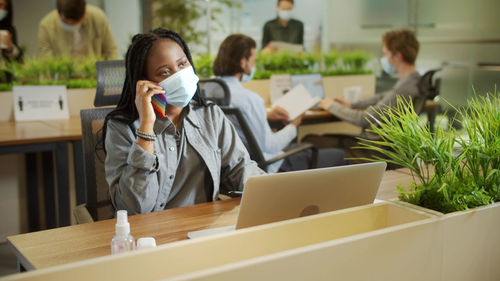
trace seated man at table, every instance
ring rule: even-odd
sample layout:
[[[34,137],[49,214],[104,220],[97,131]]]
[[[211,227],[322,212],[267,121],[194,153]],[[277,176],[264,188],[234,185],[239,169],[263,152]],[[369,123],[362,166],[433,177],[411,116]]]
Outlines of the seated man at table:
[[[67,56],[77,57],[80,56],[92,56],[104,59],[116,59],[117,55],[117,48],[108,22],[106,16],[103,11],[96,7],[91,5],[86,5],[86,0],[57,0],[56,4],[57,10],[52,11],[43,18],[40,23],[38,32],[39,56],[50,56],[54,57]]]
[[[371,97],[352,104],[342,99],[336,98],[325,98],[319,102],[318,106],[323,109],[328,111],[337,117],[345,121],[352,123],[361,127],[364,135],[370,138],[375,138],[379,137],[364,131],[370,127],[370,115],[380,120],[380,116],[376,113],[387,106],[395,106],[398,97],[410,99],[415,102],[416,98],[421,98],[418,87],[420,76],[415,67],[415,63],[419,49],[419,43],[412,31],[405,29],[386,32],[382,39],[382,46],[383,56],[380,60],[383,68],[385,72],[391,75],[397,75],[398,80],[394,87],[386,93],[378,94]],[[361,150],[351,149],[351,145],[356,145],[358,141],[346,142],[346,138],[341,141],[338,140],[339,136],[327,136],[306,136],[303,140],[313,143],[320,147],[340,147],[344,148],[350,157],[366,157],[366,150]]]
[[[270,159],[282,153],[287,146],[297,146],[291,141],[297,137],[297,128],[302,120],[302,115],[291,121],[283,128],[275,133],[271,130],[268,120],[281,120],[287,122],[288,114],[283,108],[274,108],[266,114],[265,102],[258,94],[244,88],[240,83],[250,81],[255,71],[256,57],[256,42],[251,38],[241,34],[233,34],[226,38],[221,45],[213,66],[214,73],[226,82],[231,92],[231,105],[240,109],[255,137],[266,159]],[[307,149],[276,162],[268,167],[268,172],[279,172],[308,169],[312,156],[312,149]],[[348,164],[341,149],[324,149],[319,151],[317,167],[328,167]],[[239,131],[240,136],[244,135]]]

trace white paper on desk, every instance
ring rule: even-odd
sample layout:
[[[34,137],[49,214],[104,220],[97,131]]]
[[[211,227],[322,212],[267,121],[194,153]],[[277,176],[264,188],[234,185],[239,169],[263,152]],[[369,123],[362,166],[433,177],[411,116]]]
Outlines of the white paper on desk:
[[[69,114],[67,101],[66,86],[13,86],[13,97],[14,115],[16,121],[42,120],[69,119]]]
[[[287,74],[281,74],[277,75],[271,75],[270,80],[270,100],[271,104],[275,103],[275,102],[289,91],[292,89],[291,80],[291,75]]]
[[[275,102],[272,107],[279,106],[283,108],[288,112],[289,116],[289,120],[293,120],[306,111],[315,105],[320,101],[320,97],[312,97],[305,87],[301,84],[299,84]]]

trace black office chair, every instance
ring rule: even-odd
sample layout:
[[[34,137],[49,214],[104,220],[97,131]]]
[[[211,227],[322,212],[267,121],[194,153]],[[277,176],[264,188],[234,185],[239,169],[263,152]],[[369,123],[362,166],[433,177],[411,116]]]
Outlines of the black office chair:
[[[249,152],[251,159],[257,162],[258,166],[262,169],[266,171],[269,165],[287,157],[301,151],[309,148],[313,149],[313,156],[310,164],[310,168],[317,168],[317,154],[318,152],[314,145],[307,143],[302,144],[299,146],[292,149],[286,151],[280,155],[268,160],[265,159],[263,154],[254,136],[242,114],[239,108],[237,108],[226,106],[222,106],[221,108],[227,117],[232,123],[235,127],[239,128],[238,133],[240,138]]]
[[[439,95],[440,91],[441,78],[436,78],[434,75],[442,69],[434,69],[426,72],[421,78],[418,84],[418,87],[420,95],[419,100],[414,102],[415,111],[419,114],[426,112],[428,119],[428,125],[432,133],[434,130],[434,125],[437,112],[440,106],[439,103],[434,103],[430,102],[428,105],[428,101],[432,101],[435,97]]]
[[[94,101],[94,106],[98,107],[102,106],[117,105],[121,96],[122,91],[126,73],[125,64],[125,60],[114,60],[110,61],[96,61],[97,80],[96,95]]]
[[[112,218],[115,211],[112,204],[109,192],[109,187],[105,178],[104,162],[105,156],[103,145],[100,141],[102,136],[101,131],[105,116],[115,108],[100,108],[96,109],[85,109],[80,111],[82,130],[82,141],[84,153],[84,179],[86,190],[86,194],[87,202],[85,207],[81,205],[76,208],[74,213],[78,223],[82,223]],[[90,216],[85,213],[87,210]]]
[[[207,100],[211,101],[220,106],[228,106],[230,103],[230,92],[229,88],[226,83],[222,79],[216,78],[211,78],[207,79],[200,79],[199,83],[201,96]]]

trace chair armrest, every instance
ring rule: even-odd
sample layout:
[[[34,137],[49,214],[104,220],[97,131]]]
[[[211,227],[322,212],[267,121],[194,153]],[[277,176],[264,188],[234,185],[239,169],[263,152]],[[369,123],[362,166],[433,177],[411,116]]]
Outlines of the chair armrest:
[[[243,195],[243,191],[239,191],[231,190],[233,191],[229,191],[228,194],[229,197],[234,198],[241,197]]]
[[[286,151],[282,154],[268,160],[265,162],[267,166],[268,165],[285,158],[291,155],[295,154],[299,152],[310,148],[314,148],[314,145],[309,143],[304,143],[306,144],[301,144],[301,145],[287,151]]]
[[[73,214],[75,218],[77,224],[82,224],[87,223],[94,222],[94,221],[88,210],[85,205],[86,204],[82,204],[75,207],[74,211],[73,209]]]

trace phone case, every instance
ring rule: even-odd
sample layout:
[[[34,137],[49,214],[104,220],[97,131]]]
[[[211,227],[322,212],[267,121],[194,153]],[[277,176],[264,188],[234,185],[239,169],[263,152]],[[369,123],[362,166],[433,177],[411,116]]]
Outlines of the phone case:
[[[166,110],[167,98],[165,94],[154,94],[152,98],[152,103],[154,111],[163,118],[167,117],[166,116]]]

